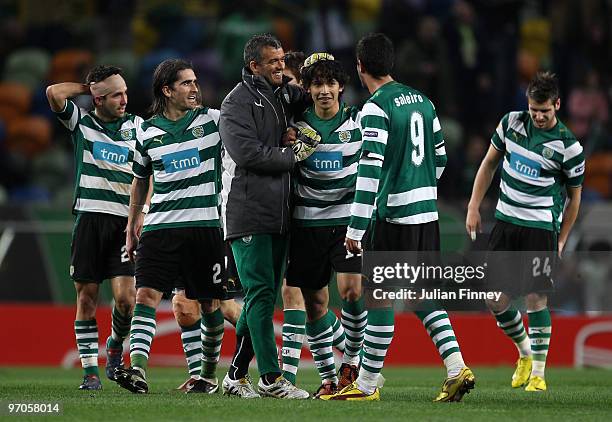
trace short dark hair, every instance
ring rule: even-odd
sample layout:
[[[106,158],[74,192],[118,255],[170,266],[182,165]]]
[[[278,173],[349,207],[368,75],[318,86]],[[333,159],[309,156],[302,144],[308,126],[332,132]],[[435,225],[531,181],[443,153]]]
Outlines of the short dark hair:
[[[85,83],[88,85],[92,83],[96,83],[101,81],[111,76],[116,74],[121,75],[123,70],[119,67],[107,65],[97,65],[88,72],[85,79]]]
[[[261,63],[262,57],[261,53],[263,48],[268,46],[276,49],[283,48],[280,42],[277,38],[270,34],[261,34],[259,35],[255,35],[249,39],[245,46],[243,55],[245,67],[248,67],[250,62],[254,61],[257,63]]]
[[[349,76],[339,61],[333,60],[320,60],[307,67],[302,68],[301,75],[304,88],[308,88],[315,80],[328,81],[335,79],[340,86],[345,86],[349,80]]]
[[[151,116],[156,115],[161,115],[165,109],[167,100],[162,90],[164,86],[169,86],[178,80],[178,73],[183,70],[188,69],[193,69],[193,65],[188,61],[180,59],[167,59],[158,65],[154,72],[153,76],[152,87],[153,101],[148,111]]]
[[[394,64],[394,49],[392,41],[385,35],[381,33],[370,33],[361,38],[358,43],[356,49],[357,59],[360,61],[366,72],[375,78],[381,78],[390,74]]]
[[[526,90],[526,95],[528,99],[531,99],[538,103],[543,103],[550,99],[554,104],[559,97],[559,89],[557,77],[554,73],[547,71],[545,72],[538,72],[529,84]]]
[[[297,84],[301,82],[301,76],[300,72],[304,62],[305,58],[305,54],[300,51],[291,51],[286,53],[284,58],[285,62],[285,66],[295,75]]]

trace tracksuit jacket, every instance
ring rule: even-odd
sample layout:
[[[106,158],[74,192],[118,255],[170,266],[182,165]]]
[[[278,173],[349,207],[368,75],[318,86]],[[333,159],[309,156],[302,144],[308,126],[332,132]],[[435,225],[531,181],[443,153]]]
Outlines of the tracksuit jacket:
[[[219,126],[219,132],[224,149],[221,202],[225,237],[229,240],[255,234],[283,234],[287,232],[290,220],[291,172],[296,162],[295,156],[290,147],[281,147],[281,140],[293,115],[299,113],[304,109],[306,94],[300,87],[286,84],[290,79],[284,77],[282,86],[274,87],[263,77],[252,74],[249,69],[243,68],[242,79],[222,102]]]

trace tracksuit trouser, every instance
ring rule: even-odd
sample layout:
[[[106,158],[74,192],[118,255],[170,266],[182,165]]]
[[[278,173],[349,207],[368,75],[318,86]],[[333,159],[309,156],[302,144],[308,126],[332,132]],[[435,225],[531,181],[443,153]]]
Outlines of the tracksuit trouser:
[[[273,321],[273,314],[278,291],[285,273],[288,239],[286,235],[272,234],[256,234],[236,239],[231,242],[232,249],[241,283],[244,291],[244,305],[236,327],[237,335],[250,336],[258,366],[260,375],[276,372],[281,373],[278,363]]]

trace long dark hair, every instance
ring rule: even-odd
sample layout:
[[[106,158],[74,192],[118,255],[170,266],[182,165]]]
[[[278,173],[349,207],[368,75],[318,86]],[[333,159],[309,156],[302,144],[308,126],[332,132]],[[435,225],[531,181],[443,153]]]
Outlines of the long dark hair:
[[[170,86],[178,80],[178,73],[183,70],[188,69],[193,69],[193,65],[189,62],[181,59],[167,59],[158,65],[153,74],[152,88],[153,100],[148,112],[151,116],[158,115],[162,115],[166,107],[167,98],[164,95],[162,90],[164,86]]]

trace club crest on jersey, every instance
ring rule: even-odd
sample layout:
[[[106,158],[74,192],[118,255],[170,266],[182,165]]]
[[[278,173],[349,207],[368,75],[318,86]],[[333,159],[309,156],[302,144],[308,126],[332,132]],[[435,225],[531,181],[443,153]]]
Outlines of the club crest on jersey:
[[[125,130],[121,130],[120,135],[123,140],[126,141],[130,140],[132,137],[132,130],[130,129],[123,129]]]
[[[544,147],[542,151],[543,158],[550,159],[553,157],[554,152],[551,148],[547,147]]]
[[[338,135],[339,136],[339,140],[344,143],[348,142],[351,138],[351,134],[350,131],[340,131]]]
[[[192,129],[192,133],[194,137],[199,138],[203,137],[204,135],[204,130],[202,126],[197,126]]]

